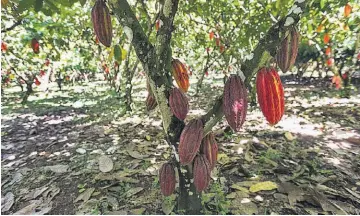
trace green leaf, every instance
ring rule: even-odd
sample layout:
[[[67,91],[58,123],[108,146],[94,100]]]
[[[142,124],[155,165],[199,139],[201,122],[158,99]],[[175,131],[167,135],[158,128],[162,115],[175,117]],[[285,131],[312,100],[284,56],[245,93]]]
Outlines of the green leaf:
[[[249,190],[250,192],[254,193],[259,191],[268,190],[272,190],[277,188],[278,187],[276,183],[270,181],[266,181],[264,182],[260,182],[251,186]]]
[[[33,6],[34,6],[35,2],[35,0],[21,0],[19,3],[17,10],[18,13],[20,13],[29,9]]]
[[[86,0],[81,0],[79,1],[82,6],[84,6],[86,2]]]
[[[118,61],[119,65],[122,59],[122,56],[121,49],[119,45],[115,45],[114,48],[114,60]]]
[[[36,13],[37,12],[38,12],[42,9],[43,5],[43,0],[36,0],[34,8]]]
[[[327,0],[320,0],[320,5],[321,9],[323,9],[325,5],[326,1]]]

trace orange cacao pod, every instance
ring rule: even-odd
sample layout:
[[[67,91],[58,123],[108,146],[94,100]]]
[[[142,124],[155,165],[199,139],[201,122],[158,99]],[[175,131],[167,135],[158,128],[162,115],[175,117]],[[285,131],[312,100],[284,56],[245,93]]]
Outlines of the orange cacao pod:
[[[201,155],[196,156],[194,160],[193,172],[194,174],[194,184],[197,191],[198,192],[200,192],[204,190],[208,187],[211,177],[210,175],[211,173],[211,169],[209,161],[207,160],[205,156],[200,154]]]
[[[168,163],[163,164],[159,171],[159,177],[161,192],[162,192],[164,196],[169,196],[173,193],[175,189],[176,179],[175,172],[174,168],[172,164],[168,162]]]
[[[185,119],[189,109],[189,104],[188,100],[186,96],[182,91],[177,88],[172,88],[174,89],[170,90],[169,102],[170,108],[172,112],[178,119],[183,120]]]
[[[217,159],[218,150],[218,146],[216,142],[214,134],[211,132],[207,135],[206,135],[202,141],[201,149],[200,152],[205,155],[210,165],[211,170],[215,167]]]
[[[349,3],[347,3],[344,8],[344,17],[348,17],[350,14],[352,10],[352,8]]]
[[[105,3],[104,0],[97,0],[91,12],[92,21],[95,33],[98,39],[104,46],[109,47],[111,46],[112,36],[113,36],[112,29],[110,12]]]
[[[330,36],[327,32],[324,36],[323,40],[324,42],[324,44],[328,44],[330,41]]]
[[[34,37],[31,41],[31,46],[33,50],[34,53],[37,54],[39,53],[39,48],[40,46],[38,40],[35,38]]]
[[[270,124],[273,125],[280,121],[284,113],[284,93],[282,84],[279,76],[277,72],[274,68],[268,68],[264,67],[259,70],[257,74],[256,83],[256,88],[258,100],[262,113]]]
[[[239,131],[246,118],[247,106],[247,91],[245,85],[242,80],[238,75],[232,75],[227,81],[224,88],[223,107],[223,111],[227,121],[230,126],[234,131]]]
[[[178,150],[179,152],[179,157],[181,165],[187,165],[191,163],[196,155],[196,154],[200,147],[202,138],[203,138],[203,124],[201,120],[199,119],[194,119],[189,122],[184,128],[181,134],[180,139]]]
[[[290,30],[290,31],[288,35],[281,43],[277,51],[276,57],[276,61],[280,68],[283,72],[287,72],[293,65],[295,62],[297,55],[298,51],[299,37],[299,33],[298,33],[296,28],[295,27]]]
[[[186,66],[177,59],[173,59],[172,62],[172,74],[178,86],[182,91],[187,92],[189,87],[189,79],[188,72]]]

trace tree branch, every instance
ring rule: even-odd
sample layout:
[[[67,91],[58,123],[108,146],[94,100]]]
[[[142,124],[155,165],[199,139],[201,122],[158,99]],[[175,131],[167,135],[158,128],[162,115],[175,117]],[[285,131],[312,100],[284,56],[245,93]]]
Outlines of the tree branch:
[[[306,5],[305,0],[296,0],[294,5],[291,9],[288,15],[282,19],[277,23],[270,28],[265,36],[260,40],[252,54],[253,54],[251,59],[247,59],[242,65],[241,70],[244,74],[246,78],[245,81],[246,86],[248,86],[251,80],[260,68],[264,66],[271,56],[275,56],[277,48],[285,37],[288,30],[297,24],[300,19],[301,14],[305,8]],[[204,115],[203,114],[202,118],[205,124],[204,131],[206,135],[216,123],[221,120],[223,115],[222,108],[222,95],[218,97],[218,98],[212,108]]]
[[[17,21],[11,26],[0,31],[3,33],[13,30],[14,28],[22,24],[23,19],[21,19]]]
[[[126,0],[111,0],[107,2],[115,15],[118,19],[121,24],[124,28],[125,33],[126,33],[128,38],[134,46],[137,55],[144,65],[147,63],[149,58],[148,54],[153,48],[152,44],[149,41],[146,35],[137,19],[130,6]]]

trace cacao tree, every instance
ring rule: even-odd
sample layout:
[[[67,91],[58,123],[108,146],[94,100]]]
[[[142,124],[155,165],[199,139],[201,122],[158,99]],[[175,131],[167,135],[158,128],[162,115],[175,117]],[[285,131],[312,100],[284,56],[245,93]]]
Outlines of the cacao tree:
[[[211,128],[222,118],[223,114],[222,107],[231,106],[231,101],[221,96],[216,100],[212,108],[203,116],[190,120],[187,124],[176,116],[180,116],[176,110],[173,114],[171,107],[172,102],[169,103],[170,93],[174,89],[171,70],[173,55],[171,43],[173,32],[176,31],[176,22],[174,22],[179,6],[182,3],[177,0],[167,0],[162,4],[159,17],[161,21],[162,25],[157,32],[155,41],[152,43],[137,19],[129,3],[125,0],[108,0],[107,4],[109,8],[114,14],[126,33],[127,39],[132,44],[145,72],[151,89],[161,114],[164,130],[167,135],[167,140],[174,150],[172,164],[162,168],[160,175],[160,180],[161,188],[165,191],[165,195],[173,191],[173,183],[174,177],[171,169],[176,168],[179,177],[178,202],[178,208],[186,210],[186,213],[199,213],[201,208],[200,193],[209,184],[211,167],[209,161],[201,154],[197,156],[203,137],[211,132]],[[305,9],[305,1],[300,0],[295,2],[291,10],[270,28],[260,40],[252,52],[251,58],[246,59],[241,65],[241,71],[245,77],[243,86],[248,86],[256,72],[268,62],[271,57],[276,55],[277,49],[290,30],[296,25],[300,18],[300,16]],[[244,95],[236,96],[235,101],[239,97],[245,100],[241,105],[238,112],[244,112],[244,106],[246,106],[246,89],[238,89],[237,84],[234,84],[233,90],[238,91],[242,91]],[[234,129],[239,129],[242,123],[245,119],[245,115],[239,119],[230,112],[227,117],[228,121],[234,121],[236,125]],[[182,95],[177,99],[180,104]],[[240,78],[236,78],[241,83],[243,82]],[[101,26],[95,26],[95,28],[104,28]],[[165,179],[170,179],[167,183]]]

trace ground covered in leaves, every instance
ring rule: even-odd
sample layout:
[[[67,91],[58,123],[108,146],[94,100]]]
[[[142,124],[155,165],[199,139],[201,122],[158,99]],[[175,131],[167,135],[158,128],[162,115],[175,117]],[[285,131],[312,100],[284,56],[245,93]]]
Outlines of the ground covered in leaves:
[[[171,149],[165,142],[158,111],[146,112],[144,101],[146,96],[144,80],[135,83],[134,94],[134,110],[131,114],[124,111],[123,101],[107,87],[106,82],[94,82],[65,87],[63,91],[58,91],[55,85],[48,92],[36,92],[25,106],[20,105],[18,88],[6,89],[2,101],[1,160],[2,214],[178,214],[182,213],[175,209],[175,195],[165,198],[161,195],[157,174],[159,168],[171,155]],[[360,214],[360,100],[359,91],[353,90],[350,98],[339,98],[341,92],[330,88],[312,84],[300,85],[293,81],[287,81],[285,85],[286,101],[286,112],[281,122],[275,126],[269,126],[256,105],[249,108],[246,122],[239,133],[231,133],[224,118],[214,129],[219,146],[218,164],[212,175],[212,181],[209,188],[202,195],[204,205],[203,214]],[[222,92],[223,85],[221,77],[214,82],[207,78],[199,96],[194,96],[194,90],[190,89],[191,109],[186,121],[204,113],[211,104],[211,99]]]

